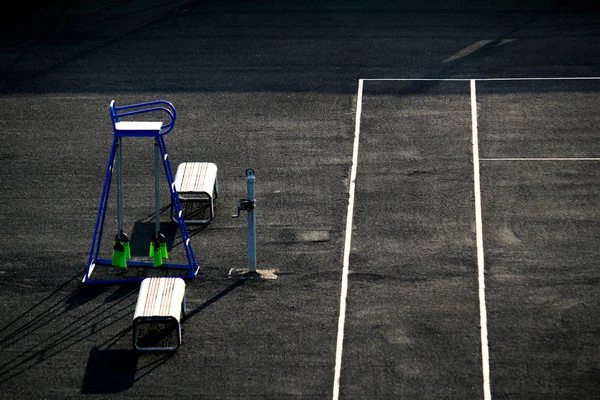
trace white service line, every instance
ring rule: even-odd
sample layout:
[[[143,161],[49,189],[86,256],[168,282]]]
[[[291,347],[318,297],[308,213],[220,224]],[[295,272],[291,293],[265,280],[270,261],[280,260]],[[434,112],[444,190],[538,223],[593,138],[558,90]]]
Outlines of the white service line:
[[[489,360],[488,336],[487,325],[487,314],[485,296],[485,284],[484,273],[485,271],[483,239],[481,200],[481,193],[479,163],[478,124],[476,93],[476,82],[474,79],[470,81],[472,126],[473,163],[474,173],[475,218],[476,226],[476,237],[479,293],[480,325],[482,364],[484,400],[491,400]]]
[[[357,172],[358,155],[362,107],[363,85],[364,80],[360,79],[358,85],[355,122],[355,130],[353,150],[352,164],[349,182],[349,194],[346,225],[341,288],[340,301],[340,310],[338,322],[338,326],[335,367],[333,391],[333,400],[338,400],[339,396],[344,333],[346,308],[346,302],[348,287],[348,282],[349,262],[351,246],[353,219],[353,214],[355,195],[355,184]]]
[[[545,81],[578,80],[600,80],[600,77],[595,76],[586,77],[582,76],[576,77],[518,77],[496,78],[367,78],[362,81],[429,81],[452,82],[490,81]]]
[[[531,157],[529,158],[525,157],[520,158],[481,158],[480,161],[600,161],[600,158],[596,157],[536,157]]]
[[[599,80],[600,77],[592,76],[587,77],[583,76],[577,76],[575,77],[519,77],[497,78],[478,78],[473,80],[480,81],[561,81],[568,80],[566,81],[575,80]]]

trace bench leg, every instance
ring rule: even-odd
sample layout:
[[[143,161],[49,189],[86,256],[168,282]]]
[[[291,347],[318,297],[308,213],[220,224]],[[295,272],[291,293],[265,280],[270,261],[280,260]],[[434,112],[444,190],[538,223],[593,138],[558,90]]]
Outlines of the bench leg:
[[[141,349],[137,346],[138,328],[138,322],[136,319],[133,323],[133,345],[135,349],[139,351]]]
[[[180,346],[182,342],[182,336],[181,323],[175,319],[171,319],[176,323],[176,328],[177,342],[175,346],[167,347],[142,347],[138,345],[139,327],[139,322],[141,321],[136,319],[133,323],[133,345],[135,350],[140,351],[160,352],[163,351],[176,351]],[[152,324],[151,319],[143,319],[148,324]],[[160,322],[165,322],[165,319],[161,319]]]
[[[209,214],[207,219],[202,220],[196,219],[186,219],[185,213],[182,212],[182,217],[187,225],[207,225],[211,223],[214,218],[215,213],[214,208],[214,197],[210,196],[205,199],[197,200],[180,200],[181,206],[182,204],[182,211],[183,209],[184,204],[189,203],[193,204],[196,203],[208,203],[208,210]],[[171,219],[174,223],[178,223],[178,222],[173,205],[171,203]]]

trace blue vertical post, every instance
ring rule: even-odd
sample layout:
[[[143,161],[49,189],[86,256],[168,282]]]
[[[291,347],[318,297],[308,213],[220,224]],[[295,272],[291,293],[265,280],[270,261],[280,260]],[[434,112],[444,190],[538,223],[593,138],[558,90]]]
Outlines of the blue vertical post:
[[[155,185],[155,238],[158,239],[160,230],[160,207],[159,174],[160,174],[159,167],[159,149],[158,142],[159,141],[155,140],[154,147],[154,153]]]
[[[256,272],[256,227],[255,204],[255,173],[253,169],[247,169],[246,172],[247,196],[247,200],[250,206],[248,208],[248,227],[247,231],[248,241],[248,268],[249,272]]]
[[[117,185],[117,231],[118,239],[121,240],[122,238],[122,213],[123,203],[122,199],[123,195],[122,170],[122,138],[118,137],[117,141],[116,156],[116,163]]]

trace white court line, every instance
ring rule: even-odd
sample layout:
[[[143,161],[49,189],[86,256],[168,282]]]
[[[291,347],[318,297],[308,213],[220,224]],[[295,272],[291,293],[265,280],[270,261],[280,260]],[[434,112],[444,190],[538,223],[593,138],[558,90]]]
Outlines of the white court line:
[[[363,86],[365,81],[441,81],[470,82],[471,90],[472,135],[474,176],[476,235],[479,295],[482,363],[484,400],[491,400],[489,357],[487,322],[487,312],[485,298],[485,283],[484,274],[485,270],[483,240],[480,175],[479,168],[480,161],[600,161],[600,158],[490,158],[480,159],[479,155],[476,92],[476,81],[534,81],[547,80],[551,81],[562,80],[598,80],[600,77],[559,77],[557,78],[493,78],[471,79],[454,78],[446,79],[424,78],[402,78],[360,79],[358,86],[355,121],[355,130],[352,163],[349,186],[349,195],[347,215],[340,300],[334,381],[333,390],[333,400],[339,400],[339,395],[342,359],[348,285],[349,262],[351,246],[357,168],[363,93]]]
[[[600,158],[596,157],[536,157],[531,157],[529,158],[525,157],[520,158],[481,158],[480,161],[600,161]]]
[[[333,400],[338,400],[339,396],[342,357],[344,334],[346,307],[346,302],[348,287],[348,282],[349,262],[351,246],[355,192],[355,184],[357,172],[358,155],[362,107],[363,85],[364,80],[360,79],[358,85],[355,122],[355,132],[353,150],[352,164],[349,183],[349,195],[346,226],[342,276],[340,300],[340,312],[338,322],[335,369],[333,391]]]
[[[371,78],[363,79],[363,81],[421,81],[460,82],[483,81],[549,81],[572,80],[600,80],[600,77],[528,77],[510,77],[506,78]]]
[[[485,269],[484,258],[483,239],[480,178],[479,163],[478,124],[476,93],[476,84],[475,80],[470,80],[471,102],[472,128],[473,163],[474,173],[474,185],[475,207],[477,257],[478,273],[479,298],[480,318],[481,351],[482,357],[483,386],[484,396],[484,400],[491,400],[489,360],[488,334],[487,327],[487,314],[485,298],[485,284],[484,275]]]

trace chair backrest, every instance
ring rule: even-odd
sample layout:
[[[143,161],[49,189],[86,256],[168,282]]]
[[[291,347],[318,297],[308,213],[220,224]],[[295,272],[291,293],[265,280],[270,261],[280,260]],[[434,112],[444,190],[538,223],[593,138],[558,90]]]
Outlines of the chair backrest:
[[[144,113],[159,112],[165,112],[169,117],[169,122],[162,125],[160,134],[163,135],[168,133],[173,129],[176,117],[176,110],[172,103],[164,100],[121,106],[117,106],[114,99],[112,100],[109,106],[113,128],[116,132],[116,123],[120,121],[120,118]]]

